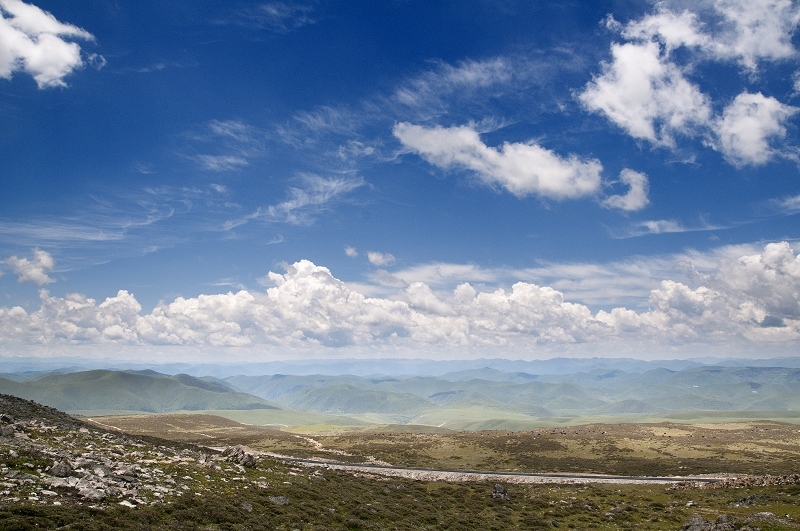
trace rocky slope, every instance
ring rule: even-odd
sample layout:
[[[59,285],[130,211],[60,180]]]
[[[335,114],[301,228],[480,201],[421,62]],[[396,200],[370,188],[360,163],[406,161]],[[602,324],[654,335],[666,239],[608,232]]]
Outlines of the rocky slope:
[[[23,500],[54,505],[87,502],[114,502],[130,507],[150,504],[172,498],[202,494],[217,480],[224,482],[234,481],[258,485],[260,481],[245,477],[245,466],[255,467],[255,458],[238,447],[216,452],[204,448],[133,437],[120,433],[104,431],[81,422],[54,409],[8,395],[0,395],[0,503],[11,503]]]

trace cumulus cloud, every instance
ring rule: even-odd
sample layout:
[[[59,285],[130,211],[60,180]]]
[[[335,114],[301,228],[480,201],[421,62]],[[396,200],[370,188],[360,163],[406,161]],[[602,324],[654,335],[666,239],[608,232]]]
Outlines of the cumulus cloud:
[[[358,346],[373,348],[404,348],[418,351],[433,348],[505,348],[524,352],[538,345],[584,344],[596,348],[628,344],[667,348],[688,344],[777,344],[793,349],[800,338],[800,259],[787,242],[768,244],[759,252],[721,260],[710,274],[694,274],[690,283],[666,279],[650,292],[647,310],[637,311],[622,307],[594,312],[586,305],[567,301],[560,290],[527,282],[516,282],[509,288],[483,290],[463,281],[451,291],[437,291],[425,282],[417,281],[404,285],[393,298],[368,297],[339,280],[326,268],[304,260],[288,266],[284,274],[268,273],[271,286],[264,292],[249,291],[175,299],[142,316],[141,307],[132,294],[122,291],[100,303],[77,293],[60,298],[43,293],[40,309],[29,313],[21,307],[0,308],[0,337],[4,343],[52,344],[109,343],[136,345],[183,345],[227,347],[336,348]]]
[[[447,128],[439,126],[428,128],[407,123],[397,123],[394,128],[394,134],[407,149],[417,153],[430,163],[445,170],[454,168],[470,170],[476,174],[482,182],[490,186],[500,186],[518,197],[534,195],[555,199],[577,198],[594,194],[600,188],[602,164],[594,159],[583,160],[575,155],[563,157],[534,143],[505,143],[499,148],[487,147],[473,127],[465,126]]]
[[[371,251],[367,253],[368,260],[371,264],[377,267],[389,266],[395,263],[396,259],[392,254],[388,253],[383,253],[375,251]]]
[[[756,69],[760,60],[769,60],[773,61],[795,57],[797,53],[792,43],[792,38],[800,20],[800,6],[790,0],[763,0],[756,2],[745,0],[719,0],[714,3],[714,7],[722,19],[720,34],[704,47],[719,58],[733,58],[746,68],[752,70]]]
[[[72,25],[60,22],[51,14],[31,4],[24,3],[20,0],[0,0],[0,77],[10,80],[15,72],[22,71],[32,76],[40,89],[51,87],[66,86],[64,78],[75,70],[83,66],[79,45],[69,40],[94,40],[93,36],[85,30]]]
[[[711,111],[709,99],[693,84],[686,79],[679,67],[666,61],[658,44],[654,42],[612,44],[612,61],[603,66],[603,72],[589,83],[579,99],[588,110],[601,113],[633,137],[649,141],[655,144],[670,147],[675,146],[675,135],[693,135],[698,128],[709,122]]]
[[[735,61],[750,71],[757,69],[759,61],[774,61],[792,58],[797,55],[792,43],[792,38],[800,20],[800,7],[790,0],[766,0],[755,2],[744,0],[716,0],[711,5],[711,9],[703,10],[703,3],[696,4],[695,8],[706,12],[701,21],[701,13],[685,10],[677,12],[669,7],[670,1],[657,4],[656,11],[623,27],[613,22],[627,39],[657,40],[664,44],[668,52],[681,47],[690,48],[705,55],[710,59],[721,61]]]
[[[11,267],[18,276],[18,282],[32,282],[40,286],[54,282],[56,281],[47,275],[53,270],[55,263],[51,255],[47,252],[39,249],[35,249],[31,261],[27,258],[20,258],[15,255],[3,261]]]
[[[752,94],[746,92],[738,95],[725,109],[722,115],[715,124],[719,141],[718,148],[731,163],[737,166],[764,164],[771,159],[775,152],[770,143],[771,139],[783,139],[786,135],[786,121],[797,112],[798,108],[786,105],[771,97],[765,97],[760,93]]]
[[[346,255],[349,257],[353,258],[358,257],[358,252],[356,248],[351,246],[345,246],[344,250]]]
[[[602,65],[601,70],[577,96],[586,109],[603,115],[634,138],[648,141],[656,146],[674,148],[679,137],[698,137],[736,166],[763,164],[782,152],[769,143],[785,138],[786,122],[796,113],[796,109],[759,93],[742,92],[718,114],[713,108],[721,106],[689,80],[689,76],[703,61],[736,62],[755,80],[758,68],[763,62],[789,59],[798,56],[791,41],[800,21],[800,8],[789,0],[767,0],[763,2],[740,0],[717,0],[712,3],[695,5],[696,11],[670,9],[671,2],[659,3],[654,12],[624,25],[609,17],[606,24],[628,42],[611,44],[611,61]],[[682,48],[682,55],[675,52]]]
[[[611,195],[602,201],[602,205],[608,208],[615,208],[627,211],[637,211],[642,209],[649,204],[648,192],[649,190],[649,183],[646,175],[626,168],[620,174],[620,182],[630,187],[628,191],[625,195]]]

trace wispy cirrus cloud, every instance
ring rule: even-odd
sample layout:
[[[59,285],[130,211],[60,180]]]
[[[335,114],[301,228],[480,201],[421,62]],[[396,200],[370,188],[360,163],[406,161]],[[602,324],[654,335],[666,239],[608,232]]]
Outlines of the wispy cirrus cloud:
[[[791,196],[778,199],[774,199],[770,202],[771,206],[779,212],[783,214],[791,215],[792,214],[800,213],[800,194],[795,196]]]
[[[367,158],[379,160],[393,160],[397,155],[395,144],[385,139],[385,134],[398,122],[429,124],[445,116],[462,118],[464,122],[474,121],[476,115],[496,129],[506,120],[501,118],[507,111],[509,102],[520,102],[516,109],[525,109],[532,92],[566,71],[578,68],[574,57],[562,57],[565,52],[556,50],[548,57],[495,57],[478,60],[467,60],[454,64],[436,62],[428,69],[418,75],[399,80],[395,89],[373,95],[355,103],[344,105],[323,105],[313,109],[296,112],[291,118],[276,128],[278,136],[286,143],[298,148],[325,146],[324,154],[338,158],[337,162]]]
[[[201,127],[186,133],[183,137],[192,143],[184,148],[184,156],[194,161],[206,170],[218,172],[236,170],[250,165],[253,160],[263,158],[267,153],[266,144],[267,137],[265,132],[240,120],[211,120]]]
[[[316,1],[274,1],[266,2],[240,9],[225,23],[233,23],[251,28],[264,29],[281,34],[285,34],[305,26],[314,24],[318,21],[315,12]]]
[[[229,215],[232,207],[224,187],[176,187],[163,186],[145,188],[136,192],[129,192],[119,195],[90,196],[89,201],[83,201],[72,210],[57,216],[42,215],[11,219],[0,219],[0,253],[19,253],[21,249],[35,247],[58,253],[60,267],[67,270],[93,263],[104,263],[121,257],[149,253],[159,249],[168,248],[202,233],[212,233],[220,217]]]
[[[693,232],[699,232],[721,230],[729,228],[728,226],[711,224],[701,219],[700,224],[690,225],[686,225],[680,221],[664,219],[658,220],[648,220],[637,222],[624,231],[610,233],[613,238],[623,239],[650,235]]]
[[[256,220],[269,223],[287,223],[293,225],[308,225],[314,223],[316,216],[331,209],[334,204],[345,200],[348,194],[366,184],[363,178],[355,176],[323,177],[314,174],[301,174],[297,177],[298,185],[288,187],[287,193],[288,197],[279,203],[258,208],[249,214],[223,222],[221,229],[228,232]]]

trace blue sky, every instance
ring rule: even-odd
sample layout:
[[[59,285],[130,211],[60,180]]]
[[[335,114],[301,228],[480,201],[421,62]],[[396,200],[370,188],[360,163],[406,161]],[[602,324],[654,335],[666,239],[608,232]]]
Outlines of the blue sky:
[[[152,359],[255,359],[363,356],[455,358],[621,355],[661,358],[719,355],[760,356],[794,354],[800,337],[800,190],[798,29],[800,4],[788,0],[669,2],[386,1],[144,2],[81,0],[70,2],[0,0],[0,176],[0,353],[7,355],[97,355]]]

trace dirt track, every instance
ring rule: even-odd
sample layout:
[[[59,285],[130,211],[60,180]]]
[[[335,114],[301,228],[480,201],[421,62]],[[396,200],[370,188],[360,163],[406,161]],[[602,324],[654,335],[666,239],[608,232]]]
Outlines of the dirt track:
[[[359,464],[345,463],[321,459],[304,459],[272,453],[262,453],[260,454],[291,463],[309,467],[321,467],[332,470],[340,470],[362,475],[397,477],[423,481],[464,482],[497,482],[519,484],[548,483],[571,484],[590,483],[637,484],[674,484],[688,481],[706,483],[722,481],[724,477],[704,477],[690,476],[677,477],[618,476],[594,474],[571,474],[525,473],[459,470],[431,469],[393,466],[385,464]]]

